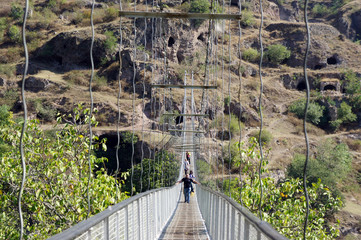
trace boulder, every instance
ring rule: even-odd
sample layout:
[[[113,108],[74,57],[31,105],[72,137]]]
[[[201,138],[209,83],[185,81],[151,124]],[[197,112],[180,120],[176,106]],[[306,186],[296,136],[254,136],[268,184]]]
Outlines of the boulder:
[[[91,31],[75,31],[71,32],[64,32],[57,35],[39,49],[36,53],[36,59],[42,61],[50,62],[56,65],[61,69],[67,71],[75,69],[79,69],[79,67],[84,67],[88,68],[91,66],[90,57],[91,35]],[[101,64],[101,60],[106,57],[107,53],[104,49],[104,45],[105,35],[96,35],[95,38],[93,48],[93,58],[95,67],[98,68]]]
[[[50,85],[50,81],[47,79],[32,77],[27,77],[29,78],[25,79],[25,90],[33,92],[38,92],[46,90],[49,86]],[[20,88],[22,84],[22,81],[19,81],[18,84]]]

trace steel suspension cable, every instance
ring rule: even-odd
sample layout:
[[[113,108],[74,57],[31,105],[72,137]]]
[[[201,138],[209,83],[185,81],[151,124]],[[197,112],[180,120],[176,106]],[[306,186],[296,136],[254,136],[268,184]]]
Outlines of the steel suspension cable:
[[[214,78],[214,85],[217,85],[218,75],[218,63],[217,59],[218,55],[218,31],[215,31],[215,42],[216,40],[217,44],[215,44],[215,50],[214,67],[215,65],[214,73],[215,77]],[[218,192],[218,177],[219,165],[218,161],[219,157],[218,145],[216,141],[216,147],[214,148],[215,154],[215,159],[216,169],[215,167],[216,173],[216,188]],[[214,119],[217,123],[217,104],[212,104],[212,110],[214,118]],[[214,91],[214,103],[217,103],[217,95],[218,97],[217,91]],[[218,124],[215,124],[215,136],[217,140],[217,128]]]
[[[141,164],[140,183],[140,192],[144,191],[143,190],[143,169],[144,149],[144,121],[145,103],[145,99],[144,101],[145,95],[145,90],[146,68],[146,53],[144,50],[144,75],[142,83],[143,88],[142,101],[142,134],[141,153],[141,160],[140,164]],[[144,18],[144,23],[145,27],[144,32],[144,48],[146,51],[147,41],[146,35],[147,31],[147,18]],[[146,0],[146,11],[148,11],[148,4]]]
[[[308,0],[305,0],[304,9],[304,20],[306,28],[307,34],[307,42],[304,60],[304,67],[303,65],[304,72],[304,76],[306,84],[307,93],[306,94],[307,98],[304,113],[304,118],[303,123],[305,140],[306,144],[306,158],[303,173],[303,182],[304,192],[306,200],[306,213],[304,225],[303,235],[303,239],[305,240],[306,238],[307,227],[308,223],[309,209],[309,197],[307,189],[307,167],[309,159],[310,151],[309,141],[307,133],[307,126],[306,122],[307,118],[307,114],[310,100],[310,90],[308,78],[307,73],[307,61],[310,45],[310,30],[309,28],[307,12]]]
[[[151,38],[151,67],[152,65],[151,72],[151,83],[154,84],[154,58],[155,60],[154,54],[155,56],[154,47],[154,36],[155,32],[154,25],[154,18],[152,18],[152,24],[151,22],[152,27]],[[155,120],[156,114],[155,108],[156,100],[156,89],[153,89],[152,87],[151,94],[151,116],[155,117],[154,118]],[[155,161],[156,143],[155,145],[156,139],[156,134],[154,131],[153,156],[153,170],[152,185],[154,189],[155,183]],[[152,5],[152,11],[154,11],[154,0],[153,0]],[[149,181],[149,188],[150,186],[150,179]],[[149,162],[149,167],[150,167],[150,160]],[[149,172],[150,172],[150,168],[149,168]]]
[[[120,107],[121,87],[121,77],[122,71],[121,73],[122,65],[122,61],[121,50],[123,43],[122,44],[123,39],[122,30],[122,17],[120,17],[119,26],[119,32],[120,36],[119,45],[119,64],[118,83],[118,87],[117,106],[117,110],[118,114],[117,121],[117,125],[116,129],[117,133],[117,137],[116,156],[117,165],[116,170],[116,177],[118,180],[119,168],[119,163],[120,163],[119,159],[120,139],[120,133],[119,129],[121,113],[120,112]],[[117,179],[116,184],[116,196],[118,199],[118,194],[120,189],[119,182]],[[122,1],[119,1],[119,6],[121,12],[122,10]]]
[[[224,143],[224,100],[224,48],[225,30],[225,20],[222,20],[222,70],[221,74],[222,84],[222,100],[221,104],[222,104],[221,108],[222,112],[222,121],[221,126],[222,130],[221,141],[221,150],[222,168],[222,193],[224,190],[224,151],[223,145]],[[225,1],[223,0],[222,7],[222,12],[224,12],[225,6]]]
[[[132,167],[131,176],[131,195],[132,197],[134,193],[133,191],[133,187],[134,167],[134,151],[135,153],[134,144],[134,138],[135,134],[134,132],[135,112],[135,93],[136,95],[135,88],[136,68],[136,60],[137,56],[136,41],[137,34],[136,23],[136,18],[134,18],[134,26],[133,24],[134,30],[134,40],[133,51],[134,55],[133,64],[133,76],[132,85],[133,89],[132,102],[132,145],[131,164],[131,169]],[[134,10],[136,10],[136,0],[135,3]]]
[[[158,135],[162,140],[160,141],[158,141],[158,145],[163,143],[163,132],[162,131],[160,122],[162,109],[161,110],[162,106],[164,105],[164,98],[163,101],[163,105],[161,104],[161,91],[159,94],[159,107],[158,112],[159,110],[158,130]],[[159,21],[158,32],[159,30],[159,39],[162,39],[161,34],[162,34],[161,27],[161,18]],[[158,173],[157,175],[157,182],[161,183],[161,175],[160,177]],[[159,168],[160,162],[160,158],[158,154],[157,159],[157,165]],[[161,69],[162,68],[158,67],[158,73],[161,74]],[[161,154],[162,148],[161,146],[158,152],[160,152]],[[161,56],[162,55],[159,55],[159,59]],[[162,81],[162,79],[158,80],[161,81]]]
[[[91,159],[92,139],[92,114],[94,102],[93,100],[92,85],[93,80],[94,76],[94,66],[93,53],[94,37],[95,33],[93,19],[94,12],[95,0],[92,1],[91,16],[91,28],[92,34],[90,51],[91,71],[91,76],[89,85],[90,101],[91,101],[89,115],[89,142],[88,163],[88,171],[89,171],[87,187],[87,193],[88,207],[87,218],[89,217],[91,208],[90,201],[90,192],[89,192],[91,177],[91,170],[92,172],[91,165]]]
[[[27,107],[25,93],[25,80],[27,75],[29,62],[29,57],[26,40],[26,22],[28,14],[29,4],[29,0],[26,0],[25,6],[25,10],[23,18],[22,33],[23,44],[25,57],[25,62],[22,80],[21,91],[22,100],[23,104],[24,112],[24,120],[20,137],[20,141],[19,146],[21,160],[22,168],[22,178],[21,185],[18,196],[18,208],[20,223],[20,234],[19,239],[22,240],[24,232],[24,225],[22,211],[22,196],[26,180],[26,166],[24,152],[24,146],[23,142],[26,129],[27,121]]]
[[[263,162],[263,158],[262,139],[263,117],[262,112],[262,99],[263,89],[262,70],[263,50],[262,33],[263,19],[263,15],[262,0],[259,0],[260,5],[261,21],[259,31],[260,50],[261,52],[259,66],[260,89],[259,103],[260,121],[261,121],[260,125],[259,138],[260,156],[261,156],[259,167],[258,175],[259,175],[260,187],[260,191],[259,212],[259,216],[262,221],[262,211],[261,206],[262,208],[263,188],[261,174]]]
[[[243,207],[242,190],[243,185],[242,182],[242,155],[241,147],[242,137],[242,128],[241,124],[242,112],[242,105],[241,98],[242,82],[241,63],[242,61],[241,44],[242,31],[241,26],[241,22],[239,19],[238,22],[239,34],[238,45],[238,49],[239,65],[238,67],[239,83],[238,99],[239,103],[239,110],[238,123],[240,131],[239,142],[240,165],[240,203]],[[239,15],[242,15],[241,0],[238,1],[239,9]]]
[[[228,148],[229,164],[228,168],[229,172],[228,171],[229,177],[229,186],[228,184],[229,190],[229,197],[231,197],[231,165],[232,161],[231,148],[232,135],[231,128],[231,102],[232,98],[231,91],[231,69],[229,64],[229,66],[228,72],[229,74],[228,93],[229,101],[228,111],[229,127],[229,143]],[[229,50],[229,63],[230,65],[231,63],[231,20],[229,20]],[[229,3],[229,12],[230,14],[231,1]]]
[[[166,84],[167,78],[167,52],[165,40],[165,30],[163,34],[163,20],[161,17],[160,22],[160,36],[163,41],[162,40],[163,44],[164,64],[163,83]],[[164,145],[164,136],[165,122],[163,117],[162,132],[162,149],[161,153],[162,157],[161,166],[161,186],[164,187],[164,168],[163,170],[164,162],[164,150],[165,152]],[[166,90],[164,87],[163,91],[163,95],[164,113],[168,112],[167,111],[166,94]]]

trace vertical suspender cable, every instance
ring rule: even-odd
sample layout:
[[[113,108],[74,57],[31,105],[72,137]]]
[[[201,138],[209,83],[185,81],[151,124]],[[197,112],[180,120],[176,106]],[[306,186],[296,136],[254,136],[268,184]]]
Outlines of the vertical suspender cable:
[[[144,150],[144,121],[145,103],[144,99],[145,97],[145,87],[146,69],[146,54],[144,51],[144,75],[142,84],[143,86],[142,105],[142,134],[141,153],[141,164],[140,183],[140,192],[144,191],[143,190],[143,168]],[[147,18],[144,18],[144,23],[145,27],[144,34],[144,48],[146,51],[147,39],[146,41],[147,27]],[[148,4],[146,0],[146,9],[148,12]]]
[[[304,129],[304,133],[306,145],[306,158],[303,173],[303,182],[304,190],[306,201],[306,214],[305,218],[303,235],[303,239],[306,239],[306,234],[308,221],[309,209],[309,198],[307,188],[307,166],[309,159],[309,140],[308,138],[306,125],[307,113],[310,100],[310,90],[309,83],[307,75],[307,59],[310,46],[310,31],[308,21],[307,12],[308,0],[305,0],[304,9],[304,20],[306,28],[307,34],[307,43],[304,60],[304,75],[306,84],[307,92],[307,99],[305,108],[304,113],[304,118],[303,123]]]
[[[166,84],[167,76],[167,64],[166,66],[167,58],[166,60],[167,52],[165,40],[165,30],[163,33],[163,20],[161,17],[160,22],[160,36],[163,43],[164,64],[163,80],[163,84]],[[161,157],[162,155],[161,164],[161,187],[164,187],[164,168],[163,170],[164,164],[164,150],[165,152],[164,145],[164,136],[165,122],[163,118],[162,129],[162,146]],[[164,113],[167,112],[166,96],[166,90],[164,87],[163,94],[163,99],[164,109]]]
[[[117,132],[117,137],[116,156],[117,165],[116,172],[116,176],[118,179],[119,165],[119,159],[120,139],[120,134],[119,129],[121,113],[120,112],[120,107],[121,87],[121,79],[122,59],[121,53],[122,43],[122,17],[120,17],[119,28],[120,39],[119,42],[119,64],[118,83],[118,88],[117,107],[118,116],[117,121],[117,128],[116,126]],[[119,183],[120,182],[116,181],[117,186],[116,187],[116,197],[118,197],[119,189]],[[120,12],[121,10],[122,12],[122,1],[119,1]]]
[[[230,65],[229,66],[229,76],[228,91],[229,99],[228,104],[229,102],[228,110],[229,128],[229,143],[228,147],[229,163],[229,173],[228,171],[229,177],[229,190],[228,188],[229,193],[229,197],[231,197],[231,165],[232,161],[231,148],[232,135],[231,130],[231,109],[230,111],[231,106],[231,102],[232,98],[231,93],[231,72]],[[231,20],[229,20],[229,64],[232,64],[231,63]],[[231,2],[230,0],[229,7],[229,11],[231,6]]]
[[[24,154],[24,148],[23,143],[27,122],[27,109],[25,93],[25,80],[28,70],[29,60],[27,47],[26,40],[26,33],[25,35],[26,27],[26,23],[28,12],[29,5],[29,1],[27,0],[26,1],[26,5],[23,19],[22,34],[23,43],[25,56],[25,64],[23,73],[21,93],[22,97],[24,112],[24,122],[22,128],[20,139],[20,147],[19,145],[20,150],[22,167],[22,180],[21,185],[18,196],[18,207],[20,222],[20,234],[19,239],[21,240],[23,238],[24,226],[22,212],[21,204],[22,196],[24,189],[26,178],[26,166]]]
[[[259,0],[260,5],[261,21],[259,31],[260,51],[261,51],[259,67],[260,87],[259,106],[260,118],[261,124],[260,122],[259,142],[260,152],[261,158],[259,166],[259,170],[258,174],[259,174],[260,188],[260,192],[259,211],[259,216],[262,221],[262,208],[263,188],[261,174],[263,162],[263,157],[262,140],[261,142],[263,124],[262,105],[263,84],[262,77],[262,68],[263,52],[262,33],[263,19],[263,15],[262,0]]]
[[[218,75],[218,59],[217,61],[218,53],[218,35],[216,30],[215,32],[215,40],[217,44],[215,44],[215,55],[214,62],[215,67],[214,74],[215,76],[214,81],[214,85],[217,85]],[[216,141],[216,146],[214,149],[215,153],[216,152],[215,156],[216,170],[216,190],[218,190],[218,159],[219,155],[218,150],[218,145]],[[216,122],[217,120],[217,104],[212,104],[212,109]],[[217,91],[214,91],[214,103],[217,103]],[[216,134],[217,136],[217,128],[218,124],[215,124],[216,130],[215,136]]]
[[[136,68],[136,62],[135,62],[137,57],[136,42],[137,33],[136,26],[136,18],[134,18],[134,43],[133,50],[134,54],[133,65],[133,76],[132,85],[133,89],[132,102],[132,146],[131,165],[132,170],[131,173],[131,195],[132,197],[134,193],[133,188],[134,167],[134,135],[135,135],[134,131],[135,111],[135,88]],[[135,3],[135,7],[134,7],[136,10],[136,0]]]
[[[224,134],[224,44],[225,32],[224,34],[225,28],[225,20],[222,20],[222,72],[221,76],[222,80],[222,99],[221,104],[222,104],[221,108],[222,114],[222,121],[221,126],[222,130],[221,145],[221,150],[222,168],[222,192],[224,189],[223,190],[224,178],[224,159],[223,152]],[[222,7],[222,12],[224,12],[224,9],[225,1],[223,0]]]
[[[241,63],[242,58],[241,47],[241,39],[242,35],[241,22],[242,21],[238,20],[239,35],[238,44],[238,50],[239,64],[238,68],[239,80],[239,89],[238,96],[239,106],[239,110],[238,123],[240,131],[239,142],[240,146],[239,144],[240,163],[241,161],[240,168],[240,203],[243,207],[242,192],[242,153],[241,149],[242,135],[241,121],[242,115],[242,109],[241,96],[242,82]],[[241,17],[241,0],[238,1],[239,9],[239,14]]]
[[[151,67],[152,65],[151,72],[151,82],[153,85],[154,81],[154,49],[153,51],[154,45],[154,18],[152,18],[151,25],[152,25],[151,40]],[[155,108],[155,102],[156,100],[155,95],[155,91],[156,90],[152,89],[151,96],[151,113],[153,113],[154,114],[150,114],[155,118],[156,113]],[[156,133],[154,133],[154,137],[153,156],[153,171],[152,184],[154,188],[155,170],[155,153],[156,149],[155,144],[155,137]],[[152,11],[154,11],[154,0],[152,2]],[[148,187],[148,191],[150,187],[150,176],[148,182],[149,183]],[[150,175],[150,166],[151,168],[150,161],[149,162],[149,177]]]
[[[92,139],[92,118],[93,104],[92,83],[94,76],[94,68],[93,53],[94,37],[95,33],[94,29],[93,18],[94,10],[95,0],[92,1],[91,17],[91,21],[92,37],[90,50],[91,70],[91,76],[89,86],[89,90],[91,103],[89,115],[89,142],[88,163],[88,168],[89,173],[88,177],[87,192],[88,207],[87,218],[89,217],[91,209],[90,200],[90,192],[89,192],[91,177],[91,159]]]

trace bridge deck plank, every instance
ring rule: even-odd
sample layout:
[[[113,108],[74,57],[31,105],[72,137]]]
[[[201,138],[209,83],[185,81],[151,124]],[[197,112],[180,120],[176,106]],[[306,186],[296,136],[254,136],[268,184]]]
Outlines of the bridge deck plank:
[[[164,240],[190,240],[194,239],[203,240],[210,240],[205,225],[198,207],[197,199],[195,195],[190,197],[190,203],[184,203],[184,193],[181,198],[175,213],[170,223],[163,231],[159,239]],[[183,193],[183,188],[181,192]]]

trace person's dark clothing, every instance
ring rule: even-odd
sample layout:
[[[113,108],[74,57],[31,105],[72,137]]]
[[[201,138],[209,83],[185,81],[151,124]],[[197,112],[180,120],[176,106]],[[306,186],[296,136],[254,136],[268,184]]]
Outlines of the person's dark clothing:
[[[191,188],[192,185],[191,184],[195,182],[191,179],[189,178],[184,178],[183,177],[182,182],[184,182],[184,188]]]
[[[188,178],[184,178],[180,181],[184,182],[184,192],[185,202],[189,203],[190,199],[190,195],[192,184],[193,183],[195,182],[192,179]]]

